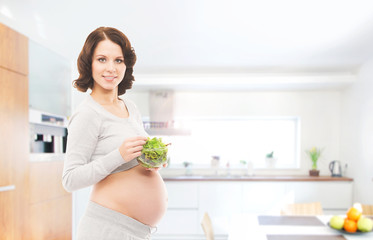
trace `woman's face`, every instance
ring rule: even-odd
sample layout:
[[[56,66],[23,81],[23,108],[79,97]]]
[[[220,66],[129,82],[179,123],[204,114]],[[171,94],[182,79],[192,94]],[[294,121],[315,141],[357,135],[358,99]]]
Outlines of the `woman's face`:
[[[126,68],[122,51],[121,47],[117,44],[107,39],[98,43],[93,55],[92,64],[92,76],[94,80],[93,91],[105,91],[103,92],[112,91],[116,91],[119,84],[122,80],[124,76]]]

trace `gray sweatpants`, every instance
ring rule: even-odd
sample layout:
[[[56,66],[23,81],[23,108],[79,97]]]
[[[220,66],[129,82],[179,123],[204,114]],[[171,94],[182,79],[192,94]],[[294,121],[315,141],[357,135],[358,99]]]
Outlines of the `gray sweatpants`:
[[[155,229],[121,213],[107,208],[91,201],[88,204],[86,211],[84,215],[80,221],[77,232],[77,240],[147,240],[151,239],[151,234]]]

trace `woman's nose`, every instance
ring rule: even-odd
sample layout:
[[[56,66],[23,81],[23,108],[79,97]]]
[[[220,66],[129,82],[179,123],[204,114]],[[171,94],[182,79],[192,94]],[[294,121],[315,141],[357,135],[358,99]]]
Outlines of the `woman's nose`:
[[[108,62],[106,67],[107,71],[111,72],[115,72],[116,71],[115,64],[110,62]]]

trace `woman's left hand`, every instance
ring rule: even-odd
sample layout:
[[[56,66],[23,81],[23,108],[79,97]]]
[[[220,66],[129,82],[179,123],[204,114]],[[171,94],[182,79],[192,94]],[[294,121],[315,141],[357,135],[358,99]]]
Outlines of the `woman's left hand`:
[[[157,171],[161,168],[159,167],[155,168],[146,168],[147,170],[156,172]],[[163,168],[166,168],[168,164],[166,162],[164,165],[163,163]]]

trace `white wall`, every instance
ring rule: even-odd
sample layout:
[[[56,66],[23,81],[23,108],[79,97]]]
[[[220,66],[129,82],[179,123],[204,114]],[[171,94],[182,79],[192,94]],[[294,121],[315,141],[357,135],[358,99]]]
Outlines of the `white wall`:
[[[354,189],[354,201],[368,204],[373,204],[373,146],[372,148],[373,140],[373,60],[363,65],[359,71],[358,76],[358,81],[352,86],[342,93],[341,125],[342,129],[341,134],[341,159],[349,163],[348,176],[353,177],[355,186]]]

